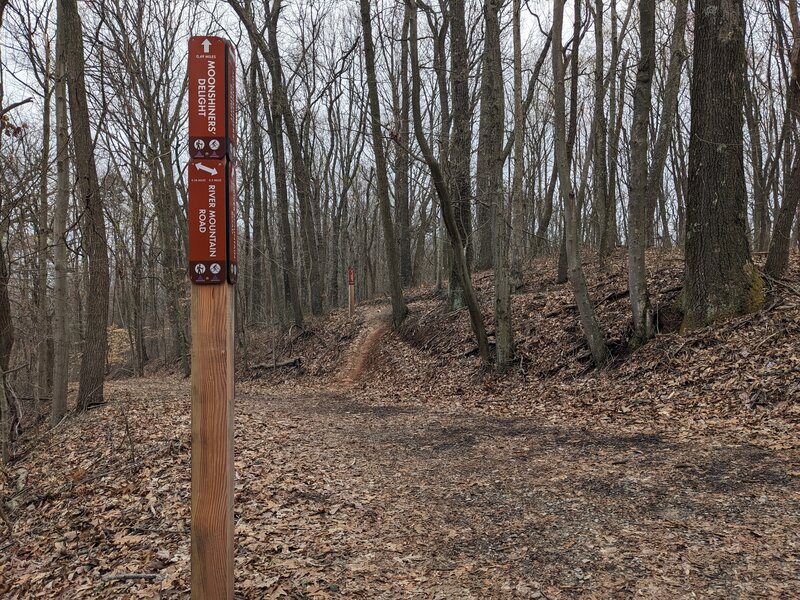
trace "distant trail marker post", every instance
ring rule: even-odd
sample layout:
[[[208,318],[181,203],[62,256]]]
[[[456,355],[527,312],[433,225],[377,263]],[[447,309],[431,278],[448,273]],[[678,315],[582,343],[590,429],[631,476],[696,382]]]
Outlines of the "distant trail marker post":
[[[188,192],[189,276],[192,283],[191,306],[192,361],[191,378],[192,399],[191,580],[192,600],[217,600],[234,599],[234,528],[233,515],[234,481],[233,437],[234,357],[234,285],[238,275],[236,226],[237,222],[235,169],[236,159],[235,53],[229,41],[218,37],[198,36],[190,38],[188,55],[189,141]]]
[[[348,270],[348,296],[349,316],[352,317],[355,311],[355,272],[352,266]]]

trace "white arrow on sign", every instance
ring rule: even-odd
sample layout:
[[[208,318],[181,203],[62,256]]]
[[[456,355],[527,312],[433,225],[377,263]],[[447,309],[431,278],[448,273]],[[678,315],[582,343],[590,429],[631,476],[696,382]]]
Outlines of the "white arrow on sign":
[[[203,47],[204,52],[207,53],[210,51],[211,43],[208,39],[205,39],[201,44]]]
[[[198,170],[203,171],[210,174],[211,175],[217,175],[217,170],[216,168],[212,168],[207,166],[202,163],[196,163],[196,166]]]

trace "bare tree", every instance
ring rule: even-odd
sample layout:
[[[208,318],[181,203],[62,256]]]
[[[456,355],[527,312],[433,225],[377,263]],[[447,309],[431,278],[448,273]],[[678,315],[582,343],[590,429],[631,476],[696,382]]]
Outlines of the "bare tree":
[[[454,262],[464,291],[464,299],[469,312],[472,328],[477,340],[479,352],[485,365],[489,364],[491,360],[484,322],[472,284],[463,240],[455,218],[451,196],[441,165],[436,159],[423,129],[420,95],[421,81],[418,50],[417,15],[417,0],[406,0],[410,7],[410,56],[412,71],[412,105],[413,123],[416,139],[430,171],[434,186],[439,199],[444,223],[447,230]]]
[[[472,141],[473,112],[469,95],[469,81],[470,69],[464,0],[452,0],[449,7],[451,92],[452,100],[452,135],[449,150],[449,188],[452,195],[454,216],[467,259],[467,267],[471,264],[473,246],[470,242],[472,223],[471,215],[472,209],[471,155]],[[465,305],[464,293],[454,260],[450,275],[449,301],[451,309],[456,309]]]
[[[564,8],[562,0],[553,0],[553,63],[554,85],[555,150],[559,184],[564,205],[564,218],[567,271],[580,316],[582,328],[596,366],[602,366],[608,360],[608,351],[602,330],[595,316],[581,264],[577,222],[577,211],[575,194],[571,180],[567,138],[565,95],[565,69],[562,49],[562,33]],[[576,1],[576,20],[580,20],[579,5]],[[573,55],[573,61],[578,59]]]
[[[647,286],[647,272],[645,258],[645,250],[647,243],[648,190],[647,186],[648,168],[648,154],[652,92],[652,79],[655,63],[655,0],[639,0],[640,22],[640,57],[634,95],[634,121],[631,136],[631,187],[629,207],[628,263],[630,296],[633,315],[633,334],[631,340],[633,345],[641,345],[653,335],[654,324]]]
[[[55,71],[56,158],[57,172],[56,199],[53,223],[54,253],[54,265],[55,271],[53,297],[54,304],[53,325],[54,356],[53,367],[53,383],[51,413],[51,425],[56,426],[63,418],[67,409],[67,391],[69,371],[69,340],[67,326],[68,299],[67,280],[67,245],[66,236],[69,199],[69,144],[66,69],[66,42],[64,30],[64,19],[57,18],[56,66]]]
[[[502,3],[498,0],[485,0],[483,6],[485,29],[484,49],[482,60],[481,100],[477,162],[477,194],[480,202],[490,206],[494,217],[489,220],[494,224],[496,236],[492,241],[495,283],[496,368],[503,372],[513,359],[513,335],[511,321],[509,245],[509,226],[506,208],[503,177],[504,95],[499,14]]]
[[[397,252],[397,245],[391,215],[387,166],[384,148],[375,66],[375,54],[373,44],[369,0],[360,0],[361,18],[368,87],[373,147],[375,158],[377,186],[383,231],[393,311],[393,322],[396,329],[406,317],[407,309],[403,298],[401,277]]]
[[[800,153],[796,153],[787,184],[786,193],[781,204],[774,226],[765,269],[766,274],[774,278],[781,278],[788,267],[791,238],[792,224],[797,214],[800,200]],[[795,136],[800,119],[800,19],[798,15],[797,0],[789,0],[789,12],[792,31],[792,44],[789,54],[789,60],[791,67],[791,77],[787,94],[787,110]]]
[[[59,18],[63,20],[63,29],[66,51],[66,65],[72,138],[75,153],[76,183],[82,202],[83,215],[82,219],[83,241],[89,260],[89,288],[91,292],[87,298],[86,330],[81,365],[78,398],[78,407],[82,410],[104,401],[103,393],[107,348],[107,334],[109,295],[109,277],[108,254],[104,209],[97,174],[86,92],[83,37],[81,21],[76,0],[58,0]]]

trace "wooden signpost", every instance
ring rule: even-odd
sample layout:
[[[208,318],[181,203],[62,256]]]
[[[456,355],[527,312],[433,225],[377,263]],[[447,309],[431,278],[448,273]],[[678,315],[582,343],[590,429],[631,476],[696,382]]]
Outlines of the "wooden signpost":
[[[355,272],[353,267],[348,268],[348,298],[349,316],[352,317],[355,311]]]
[[[192,361],[191,376],[192,416],[191,597],[196,600],[221,600],[234,598],[234,533],[233,510],[234,487],[233,432],[234,363],[233,285],[238,275],[236,226],[237,222],[235,166],[236,161],[235,54],[231,43],[219,37],[197,36],[189,39],[189,149],[188,188],[189,274],[192,284],[191,307]]]

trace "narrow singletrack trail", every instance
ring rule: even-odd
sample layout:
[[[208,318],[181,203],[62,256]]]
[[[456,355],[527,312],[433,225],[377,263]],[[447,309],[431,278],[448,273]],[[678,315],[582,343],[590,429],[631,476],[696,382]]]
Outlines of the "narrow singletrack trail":
[[[349,357],[345,364],[336,377],[335,381],[344,389],[358,382],[364,373],[367,366],[382,338],[391,326],[391,308],[383,307],[368,307],[365,316],[365,326],[363,330],[350,346]]]

